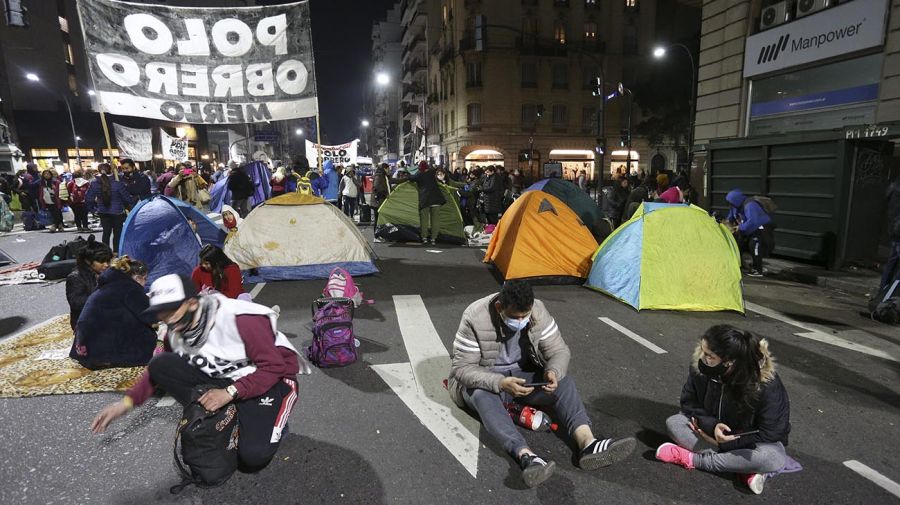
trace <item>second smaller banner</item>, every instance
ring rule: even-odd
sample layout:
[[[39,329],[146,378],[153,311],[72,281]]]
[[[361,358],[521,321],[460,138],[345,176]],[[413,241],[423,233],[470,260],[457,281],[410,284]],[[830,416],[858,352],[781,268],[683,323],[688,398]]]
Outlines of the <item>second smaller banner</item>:
[[[160,135],[163,159],[181,162],[188,162],[188,142],[187,138],[172,137],[161,128],[160,129]]]

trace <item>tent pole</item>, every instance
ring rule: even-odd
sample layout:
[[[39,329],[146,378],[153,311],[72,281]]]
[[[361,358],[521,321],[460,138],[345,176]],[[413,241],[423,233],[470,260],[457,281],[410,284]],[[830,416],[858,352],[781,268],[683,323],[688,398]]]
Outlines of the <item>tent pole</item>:
[[[119,176],[118,171],[116,165],[116,161],[113,155],[112,150],[110,136],[108,126],[106,119],[105,112],[101,110],[100,114],[102,126],[105,138],[108,151],[110,155],[110,164],[113,169],[115,180],[119,181]]]
[[[323,168],[322,159],[321,137],[320,124],[320,117],[318,113],[316,115],[316,133],[317,141],[316,139],[317,147],[316,145],[317,153],[317,165],[320,170]]]

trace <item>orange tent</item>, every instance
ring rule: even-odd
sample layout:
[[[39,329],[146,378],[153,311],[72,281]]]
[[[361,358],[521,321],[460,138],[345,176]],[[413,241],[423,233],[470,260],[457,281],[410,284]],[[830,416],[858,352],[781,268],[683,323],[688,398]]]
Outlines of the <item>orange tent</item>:
[[[587,278],[591,268],[591,257],[599,246],[590,230],[568,206],[556,197],[542,191],[535,190],[523,193],[504,214],[493,234],[483,262],[495,264],[506,279],[538,279],[562,282]]]

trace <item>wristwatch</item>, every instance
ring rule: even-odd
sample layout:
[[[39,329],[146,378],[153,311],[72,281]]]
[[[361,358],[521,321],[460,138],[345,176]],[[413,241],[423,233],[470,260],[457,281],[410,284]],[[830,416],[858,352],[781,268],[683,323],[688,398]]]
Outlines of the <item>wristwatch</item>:
[[[238,397],[238,392],[237,388],[233,385],[230,385],[225,389],[227,393],[231,395],[232,399],[237,399]]]

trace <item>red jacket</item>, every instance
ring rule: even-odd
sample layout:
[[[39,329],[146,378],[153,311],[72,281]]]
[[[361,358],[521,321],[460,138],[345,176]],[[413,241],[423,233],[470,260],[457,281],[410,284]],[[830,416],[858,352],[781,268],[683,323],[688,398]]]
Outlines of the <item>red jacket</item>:
[[[52,198],[56,207],[61,209],[63,206],[68,205],[69,201],[68,199],[64,201],[60,200],[59,193],[59,188],[60,182],[57,180],[51,180],[50,190],[52,194]],[[44,199],[44,189],[48,183],[42,178],[38,187],[38,204],[40,209],[46,209],[47,205]]]
[[[222,286],[217,291],[230,298],[237,298],[240,294],[244,293],[241,273],[239,268],[236,264],[231,264],[224,269],[225,277],[222,282]],[[198,266],[193,271],[191,277],[198,291],[202,291],[204,288],[215,289],[212,273],[204,270]]]

